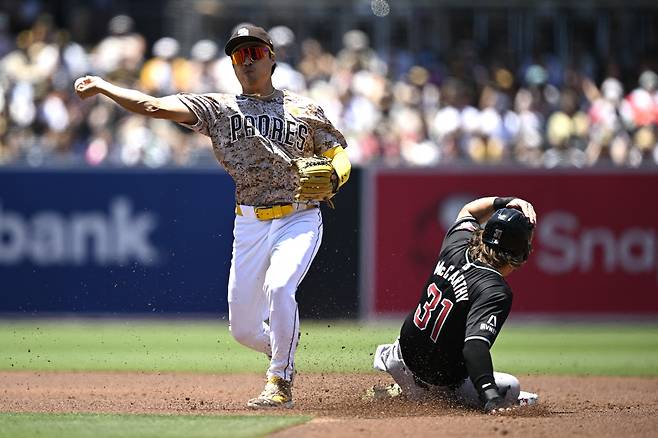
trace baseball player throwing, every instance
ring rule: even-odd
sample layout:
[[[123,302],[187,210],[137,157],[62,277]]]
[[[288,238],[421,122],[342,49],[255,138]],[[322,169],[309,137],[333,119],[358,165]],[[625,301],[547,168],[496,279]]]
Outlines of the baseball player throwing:
[[[238,342],[270,357],[266,386],[261,395],[247,402],[251,408],[292,407],[292,381],[294,374],[294,359],[299,337],[299,317],[295,294],[319,248],[323,229],[319,203],[329,200],[348,179],[351,167],[344,149],[346,143],[342,134],[334,128],[321,109],[312,100],[272,87],[271,76],[277,64],[272,42],[265,30],[252,24],[236,28],[225,46],[225,53],[231,57],[235,74],[243,89],[243,94],[181,94],[158,98],[114,85],[98,77],[84,76],[75,82],[75,90],[82,99],[102,93],[127,110],[147,116],[172,120],[211,138],[215,157],[235,181],[236,212],[233,249],[228,288],[229,320],[231,333]]]
[[[437,263],[422,291],[418,305],[409,313],[402,326],[399,337],[394,344],[379,345],[375,353],[374,368],[390,373],[404,396],[415,400],[435,396],[451,399],[470,406],[479,407],[488,413],[495,413],[517,404],[534,403],[537,399],[536,394],[520,391],[519,381],[512,375],[494,372],[489,351],[509,314],[512,302],[512,292],[504,278],[525,263],[530,252],[533,229],[536,222],[534,207],[523,199],[486,197],[472,201],[462,208],[455,223],[448,231],[443,242]],[[482,231],[480,223],[486,223]]]

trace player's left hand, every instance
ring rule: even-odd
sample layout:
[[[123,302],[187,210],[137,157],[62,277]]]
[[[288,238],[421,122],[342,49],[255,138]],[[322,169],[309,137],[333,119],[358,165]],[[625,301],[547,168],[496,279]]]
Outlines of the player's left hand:
[[[532,224],[536,224],[537,217],[533,206],[528,202],[519,198],[515,198],[509,202],[506,206],[508,208],[513,208],[519,210],[529,219]]]
[[[507,406],[506,407],[502,407],[495,409],[493,409],[487,413],[490,415],[503,415],[511,413],[516,409],[516,406]]]
[[[295,199],[299,201],[314,201],[329,200],[335,193],[332,177],[335,173],[330,160],[325,157],[312,157],[308,158],[301,158],[293,161],[298,170],[299,178],[299,188],[296,194]]]
[[[509,386],[498,389],[499,388],[490,388],[480,395],[484,403],[484,412],[491,415],[498,415],[507,413],[513,410],[514,408],[506,398],[506,394],[509,389]]]

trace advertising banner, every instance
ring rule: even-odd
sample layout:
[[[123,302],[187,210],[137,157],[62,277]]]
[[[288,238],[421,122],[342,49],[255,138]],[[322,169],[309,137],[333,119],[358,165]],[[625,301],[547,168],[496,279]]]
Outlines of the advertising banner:
[[[2,171],[0,177],[0,312],[22,312],[28,315],[46,312],[78,312],[97,313],[130,312],[155,314],[165,312],[227,312],[226,291],[231,250],[234,212],[233,185],[229,176],[222,172],[78,171]]]
[[[484,196],[518,196],[533,203],[538,214],[538,224],[533,241],[533,251],[527,264],[507,278],[514,293],[514,313],[589,314],[658,314],[658,207],[656,203],[658,188],[658,173],[615,173],[576,171],[455,172],[378,171],[374,177],[376,197],[373,215],[376,225],[371,241],[372,266],[364,314],[368,316],[397,315],[408,312],[416,303],[422,288],[434,267],[443,237],[462,206],[469,201]]]

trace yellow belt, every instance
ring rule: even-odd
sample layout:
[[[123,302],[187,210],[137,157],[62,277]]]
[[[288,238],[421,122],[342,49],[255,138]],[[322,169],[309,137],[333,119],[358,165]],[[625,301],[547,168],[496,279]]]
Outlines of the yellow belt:
[[[263,221],[278,219],[289,215],[294,212],[308,209],[316,207],[312,205],[303,206],[302,208],[296,207],[292,204],[284,204],[281,205],[253,207],[256,218]],[[236,215],[244,216],[242,212],[239,204],[238,204],[235,211]]]

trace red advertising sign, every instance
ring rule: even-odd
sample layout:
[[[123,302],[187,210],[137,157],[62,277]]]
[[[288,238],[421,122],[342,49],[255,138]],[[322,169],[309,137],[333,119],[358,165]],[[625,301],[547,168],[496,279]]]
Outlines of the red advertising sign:
[[[376,193],[373,215],[376,225],[372,238],[374,265],[370,279],[370,299],[365,302],[369,316],[406,313],[415,305],[423,286],[434,267],[443,236],[462,206],[468,201],[484,196],[517,196],[532,202],[538,214],[538,223],[533,242],[533,251],[527,264],[507,278],[514,293],[514,313],[529,313],[658,314],[658,173],[608,173],[579,171],[491,172],[482,173],[458,172],[427,173],[391,171],[379,171],[374,178]]]

